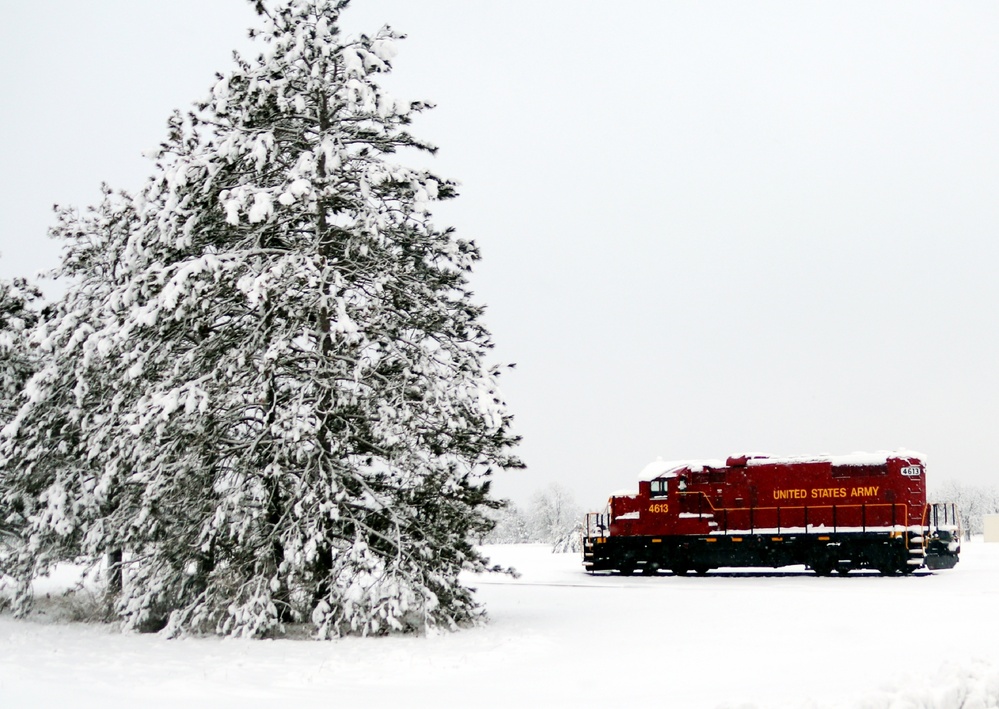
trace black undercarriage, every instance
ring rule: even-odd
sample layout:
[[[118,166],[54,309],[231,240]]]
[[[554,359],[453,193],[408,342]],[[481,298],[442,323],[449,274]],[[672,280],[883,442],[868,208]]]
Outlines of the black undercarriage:
[[[912,533],[841,532],[826,534],[761,534],[700,536],[622,537],[609,536],[584,539],[584,566],[588,572],[614,571],[624,575],[639,573],[651,575],[665,569],[682,576],[691,571],[702,573],[717,567],[779,567],[805,564],[821,576],[836,572],[844,573],[858,569],[875,569],[886,575],[908,574],[924,565],[930,569],[951,568],[957,563],[957,554],[949,551],[948,540],[935,539],[924,548],[922,538]]]

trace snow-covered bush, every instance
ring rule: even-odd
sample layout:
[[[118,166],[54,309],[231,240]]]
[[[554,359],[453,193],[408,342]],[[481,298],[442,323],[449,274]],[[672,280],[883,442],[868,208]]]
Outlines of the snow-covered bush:
[[[458,573],[488,567],[471,543],[490,529],[489,475],[520,464],[509,452],[515,442],[493,369],[483,363],[491,341],[467,285],[467,274],[480,256],[474,244],[432,224],[429,207],[456,194],[451,181],[388,161],[400,149],[434,152],[406,129],[426,103],[401,104],[378,87],[377,75],[389,71],[399,35],[386,28],[372,36],[344,37],[337,24],[346,0],[258,0],[260,57],[218,77],[208,97],[187,114],[173,115],[150,182],[135,198],[106,192],[102,204],[82,215],[63,210],[55,234],[65,239],[69,293],[37,338],[47,362],[28,384],[28,398],[7,428],[0,461],[9,469],[2,494],[19,509],[29,542],[9,570],[23,583],[18,610],[24,611],[26,581],[61,558],[127,558],[117,612],[126,628],[263,636],[281,632],[284,622],[311,623],[317,637],[461,626],[482,613]]]
[[[583,537],[584,531],[582,521],[578,521],[570,528],[565,528],[563,532],[555,539],[552,545],[552,549],[553,553],[582,553]]]
[[[904,686],[890,687],[859,702],[860,709],[999,709],[999,674],[993,666],[980,660],[969,665],[946,663],[929,677],[910,682]]]

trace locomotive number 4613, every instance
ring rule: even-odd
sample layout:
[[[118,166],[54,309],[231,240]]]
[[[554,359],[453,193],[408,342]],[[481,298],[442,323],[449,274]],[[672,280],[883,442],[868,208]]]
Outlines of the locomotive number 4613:
[[[663,514],[668,512],[668,503],[656,503],[650,505],[649,510],[650,513],[663,513]]]
[[[909,477],[917,477],[921,474],[922,470],[921,466],[906,466],[901,469],[901,475]]]

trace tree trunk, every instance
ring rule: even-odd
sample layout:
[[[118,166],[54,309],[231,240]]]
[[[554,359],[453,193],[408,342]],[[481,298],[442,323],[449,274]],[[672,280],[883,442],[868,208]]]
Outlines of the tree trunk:
[[[107,553],[107,587],[110,594],[115,595],[120,594],[123,589],[123,570],[122,566],[123,558],[123,552],[120,548]]]

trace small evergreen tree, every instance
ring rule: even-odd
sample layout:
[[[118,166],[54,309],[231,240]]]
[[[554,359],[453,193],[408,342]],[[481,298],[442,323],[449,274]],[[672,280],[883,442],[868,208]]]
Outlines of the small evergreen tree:
[[[554,541],[552,545],[552,553],[581,553],[583,549],[583,540],[584,530],[582,520],[578,520],[571,527],[567,526],[562,532]]]
[[[318,637],[462,625],[482,614],[458,572],[486,570],[488,562],[469,544],[490,529],[489,475],[515,465],[510,419],[496,389],[496,372],[482,363],[491,342],[465,276],[479,256],[475,245],[431,224],[429,205],[455,195],[454,185],[426,171],[404,168],[388,160],[399,148],[434,152],[406,130],[425,103],[401,104],[380,90],[376,76],[391,69],[395,32],[345,39],[336,24],[348,0],[277,0],[255,2],[264,27],[254,35],[265,46],[257,61],[240,60],[191,113],[173,116],[152,177],[140,196],[112,209],[107,198],[83,230],[66,217],[58,232],[70,238],[66,270],[81,269],[57,321],[41,338],[54,361],[33,380],[45,393],[24,405],[7,432],[5,497],[21,506],[30,543],[13,569],[23,580],[71,551],[92,559],[124,547],[127,572],[116,608],[126,627],[258,636],[277,633],[287,621],[309,621]],[[61,448],[58,461],[40,460],[49,445]]]

